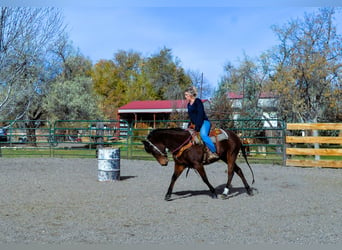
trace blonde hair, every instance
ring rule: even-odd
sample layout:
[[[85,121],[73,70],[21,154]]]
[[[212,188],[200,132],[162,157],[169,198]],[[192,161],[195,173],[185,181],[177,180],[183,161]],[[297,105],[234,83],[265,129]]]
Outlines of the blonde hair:
[[[186,92],[193,96],[194,97],[196,97],[198,92],[197,91],[196,87],[192,86],[190,86],[184,91]]]

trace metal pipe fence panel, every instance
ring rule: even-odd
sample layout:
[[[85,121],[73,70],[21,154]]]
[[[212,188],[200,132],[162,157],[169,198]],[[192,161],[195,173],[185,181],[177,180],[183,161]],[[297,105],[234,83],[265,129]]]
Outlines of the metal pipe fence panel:
[[[130,124],[123,120],[59,120],[52,123],[48,121],[29,121],[21,120],[19,121],[0,121],[0,156],[5,157],[79,157],[92,158],[97,156],[97,149],[104,147],[120,148],[122,158],[133,159],[152,159],[151,155],[147,154],[144,150],[141,142],[153,128],[169,128],[174,127],[187,128],[189,120],[183,120],[138,121]],[[272,162],[282,165],[284,161],[285,123],[281,121],[274,119],[263,120],[259,119],[241,119],[239,120],[212,120],[212,127],[218,127],[231,130],[238,134],[246,147],[248,155],[250,161]],[[1,137],[1,129],[6,130],[6,135]]]
[[[116,147],[121,148],[122,155],[128,157],[128,149],[129,127],[127,121],[107,120],[61,120],[57,121],[52,124],[47,121],[29,121],[20,120],[16,121],[0,121],[1,127],[5,134],[0,139],[0,152],[2,157],[91,157],[96,157],[98,149],[104,147]],[[36,127],[29,125],[36,123]]]

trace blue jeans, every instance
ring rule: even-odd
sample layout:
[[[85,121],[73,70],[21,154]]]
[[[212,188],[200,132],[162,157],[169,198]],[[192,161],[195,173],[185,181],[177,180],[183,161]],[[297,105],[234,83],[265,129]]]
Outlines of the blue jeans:
[[[211,140],[209,136],[209,134],[211,126],[210,122],[208,120],[204,120],[203,124],[200,130],[200,135],[202,139],[211,152],[216,153],[216,148],[214,144]]]

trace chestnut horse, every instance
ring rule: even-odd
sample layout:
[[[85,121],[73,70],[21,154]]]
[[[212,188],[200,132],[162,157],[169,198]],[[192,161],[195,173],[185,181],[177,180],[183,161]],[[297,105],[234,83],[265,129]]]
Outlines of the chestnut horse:
[[[213,198],[218,198],[215,189],[209,182],[204,168],[204,164],[210,164],[203,162],[206,149],[205,145],[200,143],[194,144],[181,152],[178,151],[185,149],[183,147],[188,144],[192,137],[190,131],[179,128],[171,128],[167,129],[158,129],[152,130],[143,142],[146,153],[151,153],[162,166],[166,166],[168,163],[168,158],[166,149],[172,153],[175,165],[174,166],[174,170],[168,190],[165,196],[165,200],[170,200],[174,184],[185,168],[192,168],[196,170],[209,188]],[[247,160],[245,149],[241,142],[240,138],[232,131],[225,131],[229,138],[217,142],[216,148],[218,149],[218,154],[220,159],[227,163],[228,171],[228,179],[222,195],[223,199],[228,196],[229,190],[234,173],[235,172],[241,179],[249,195],[253,194],[252,190],[248,184],[240,167],[235,163],[240,149],[245,160],[251,171],[253,178],[252,184],[254,181],[254,174]]]

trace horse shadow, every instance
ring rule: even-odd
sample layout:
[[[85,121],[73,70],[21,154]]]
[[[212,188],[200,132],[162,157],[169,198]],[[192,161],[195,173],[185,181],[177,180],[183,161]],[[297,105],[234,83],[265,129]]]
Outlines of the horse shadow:
[[[223,199],[227,199],[232,198],[238,196],[242,194],[246,194],[248,195],[246,188],[244,187],[236,187],[230,186],[229,188],[229,192],[227,196],[222,196]],[[216,192],[220,194],[222,194],[226,185],[227,184],[222,184],[216,187]],[[249,195],[250,196],[254,195],[256,193],[258,193],[258,189],[251,187],[251,189],[253,193],[252,195]]]
[[[205,195],[210,196],[212,195],[210,191],[206,189],[207,190],[190,190],[173,192],[173,195],[176,195],[176,197],[174,196],[169,200],[174,200],[188,198],[194,196],[198,196]],[[227,199],[235,197],[243,194],[247,194],[247,190],[243,187],[232,187],[232,185],[229,189],[229,194],[226,196],[222,196],[221,198],[223,199]],[[221,194],[222,194],[226,185],[227,184],[221,184],[215,188],[216,192],[220,198],[220,193]],[[259,191],[255,188],[251,187],[251,188],[253,190],[253,194],[255,190],[257,192]]]

